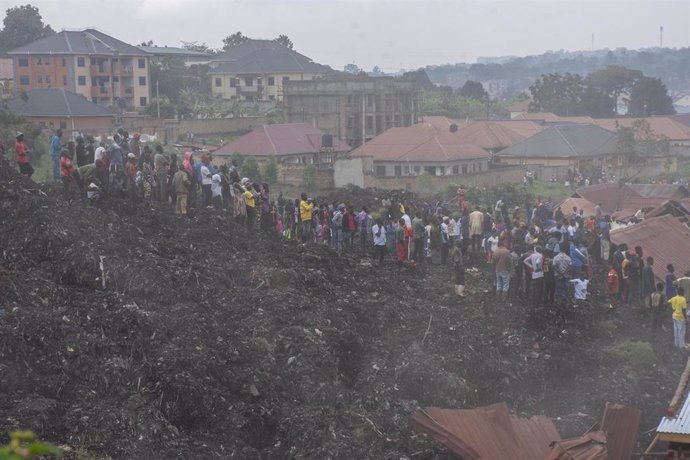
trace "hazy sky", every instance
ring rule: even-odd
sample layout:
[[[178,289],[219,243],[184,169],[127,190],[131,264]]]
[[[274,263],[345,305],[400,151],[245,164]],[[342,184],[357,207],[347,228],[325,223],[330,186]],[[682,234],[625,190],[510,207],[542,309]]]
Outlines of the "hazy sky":
[[[595,34],[595,48],[625,47],[635,49],[659,45],[659,27],[664,26],[664,46],[685,47],[690,46],[690,0],[415,0],[75,0],[0,0],[0,15],[9,7],[28,2],[39,8],[45,22],[57,30],[93,27],[131,44],[152,40],[158,45],[180,46],[180,40],[205,42],[212,47],[221,47],[223,38],[237,30],[252,38],[272,38],[285,33],[294,41],[295,49],[321,63],[339,69],[352,62],[367,70],[377,65],[385,71],[416,68],[431,64],[473,62],[479,56],[521,55],[538,54],[548,50],[570,50],[591,49],[591,35]]]

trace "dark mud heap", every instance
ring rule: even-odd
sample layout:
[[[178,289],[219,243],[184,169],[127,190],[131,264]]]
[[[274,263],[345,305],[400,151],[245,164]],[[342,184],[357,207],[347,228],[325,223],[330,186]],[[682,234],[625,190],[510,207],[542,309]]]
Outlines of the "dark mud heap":
[[[0,434],[18,428],[34,430],[41,438],[101,458],[203,458],[424,459],[453,458],[440,445],[414,430],[408,419],[413,411],[427,405],[462,408],[502,401],[522,413],[561,416],[561,435],[578,434],[597,420],[606,400],[648,409],[667,403],[659,380],[632,370],[604,350],[620,334],[637,334],[641,327],[633,316],[607,320],[597,306],[577,311],[532,310],[524,306],[493,306],[485,276],[479,271],[468,271],[468,299],[461,303],[451,295],[450,271],[437,266],[425,274],[414,268],[374,268],[365,257],[338,256],[328,248],[284,243],[248,233],[223,214],[202,211],[191,218],[179,218],[153,203],[114,199],[95,207],[54,198],[59,192],[23,179],[5,164],[0,164],[0,414]],[[675,369],[684,363],[670,359],[653,364],[667,373],[668,394],[675,383]],[[662,412],[645,411],[642,428],[652,421]]]

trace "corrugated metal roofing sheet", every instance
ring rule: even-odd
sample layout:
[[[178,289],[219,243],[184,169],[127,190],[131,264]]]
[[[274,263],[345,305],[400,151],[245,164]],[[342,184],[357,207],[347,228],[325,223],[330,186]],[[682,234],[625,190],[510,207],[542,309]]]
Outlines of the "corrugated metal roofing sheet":
[[[573,157],[582,158],[609,156],[617,153],[617,148],[618,137],[616,133],[612,133],[595,125],[589,124],[558,124],[550,127],[532,136],[497,153],[497,156],[540,158],[569,158]]]
[[[690,434],[690,398],[686,398],[685,402],[675,417],[664,416],[661,420],[657,428],[657,433]]]
[[[545,460],[610,460],[613,458],[608,455],[607,442],[608,442],[606,434],[602,431],[587,433],[579,438],[573,438],[553,443],[551,452]]]
[[[672,263],[677,273],[683,273],[690,269],[690,229],[680,222],[678,218],[670,215],[646,219],[640,223],[611,231],[610,235],[612,244],[619,245],[625,243],[630,249],[638,245],[643,248],[645,256],[652,256],[655,261],[653,269],[655,275],[659,280],[664,278],[666,265]]]
[[[511,415],[505,402],[470,410],[454,410],[435,407],[426,408],[424,412],[413,413],[412,421],[418,428],[431,435],[465,460],[494,459],[533,460],[545,458],[550,453],[549,444],[561,438],[549,417],[539,416],[526,419]]]
[[[662,198],[671,199],[682,199],[690,196],[690,192],[683,186],[678,184],[630,184],[629,187],[644,197]]]
[[[601,424],[601,429],[606,435],[607,440],[608,460],[630,460],[637,436],[641,414],[641,410],[621,405],[607,403],[603,418]]]

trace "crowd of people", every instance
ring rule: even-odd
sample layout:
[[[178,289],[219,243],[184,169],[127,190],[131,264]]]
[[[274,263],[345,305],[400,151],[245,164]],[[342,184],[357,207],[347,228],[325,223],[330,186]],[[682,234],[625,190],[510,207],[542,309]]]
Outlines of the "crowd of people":
[[[469,261],[484,266],[490,274],[497,301],[509,303],[519,299],[533,304],[576,305],[587,301],[589,284],[596,276],[593,260],[608,267],[603,279],[594,280],[608,294],[608,308],[639,305],[651,311],[654,328],[661,325],[664,308],[669,304],[673,307],[674,328],[677,346],[685,348],[685,293],[690,293],[690,273],[676,279],[674,267],[669,263],[664,282],[656,283],[653,268],[655,261],[638,246],[631,249],[621,244],[612,253],[610,242],[611,218],[597,205],[593,216],[585,216],[582,209],[565,210],[554,206],[550,198],[532,200],[528,194],[523,206],[510,209],[501,198],[491,207],[475,206],[472,211],[463,186],[457,190],[457,211],[454,215],[444,206],[412,208],[414,204],[385,200],[383,209],[370,213],[366,206],[356,208],[348,202],[320,202],[304,193],[297,199],[288,199],[281,193],[273,200],[269,185],[241,176],[237,163],[214,165],[210,154],[203,152],[197,162],[188,151],[178,165],[176,154],[166,155],[159,144],[153,149],[141,143],[138,133],[130,139],[127,131],[119,130],[107,145],[88,136],[62,144],[62,130],[57,130],[51,141],[50,153],[53,164],[53,179],[62,181],[67,197],[77,190],[93,202],[108,194],[128,192],[171,204],[176,214],[185,215],[190,207],[213,208],[224,211],[249,229],[258,229],[273,237],[329,246],[339,253],[346,251],[372,252],[379,266],[388,258],[402,265],[411,261],[422,267],[435,264],[449,267],[453,274],[455,294],[465,296],[465,266]],[[16,159],[21,174],[31,177],[32,172],[22,134],[18,133],[15,146]]]

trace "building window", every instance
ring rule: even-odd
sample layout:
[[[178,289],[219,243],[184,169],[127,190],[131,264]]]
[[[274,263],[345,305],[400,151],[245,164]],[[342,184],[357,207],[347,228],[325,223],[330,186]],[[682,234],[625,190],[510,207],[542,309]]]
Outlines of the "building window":
[[[386,167],[383,165],[380,165],[376,166],[376,174],[377,176],[382,177],[386,175]]]
[[[366,129],[368,130],[372,130],[373,128],[373,117],[371,116],[367,116],[365,119],[366,125]]]
[[[269,95],[269,100],[273,100],[277,99],[275,97],[275,95]]]
[[[42,59],[41,57],[37,57],[36,60],[36,64],[38,65],[42,65]]]
[[[21,67],[28,67],[29,64],[28,59],[29,58],[19,58],[18,61],[18,66]]]
[[[139,105],[142,106],[146,106],[147,104],[147,97],[141,96],[143,97],[140,97]]]
[[[452,174],[454,175],[458,175],[459,173],[459,167],[458,165],[454,165],[452,168]]]
[[[476,172],[477,170],[477,165],[474,163],[472,164],[473,168],[473,172]]]
[[[113,82],[115,83],[119,83],[119,76],[113,76]]]
[[[52,82],[52,80],[50,75],[46,75],[48,76],[45,76],[45,81],[49,86]]]
[[[463,164],[462,167],[462,174],[467,174],[468,170],[468,166],[467,164]]]
[[[65,121],[60,121],[60,129],[64,129],[63,130],[67,129],[67,122]]]
[[[268,79],[268,86],[275,86],[275,77],[271,76],[269,76]]]
[[[245,86],[248,87],[252,87],[253,85],[253,78],[245,78]]]
[[[235,88],[237,85],[237,79],[235,78],[230,78],[230,87]]]
[[[222,79],[220,78],[215,78],[215,87],[221,87],[222,85]]]
[[[402,174],[401,166],[399,165],[395,165],[394,168],[394,173],[396,177],[400,177]]]
[[[94,87],[98,86],[98,81],[96,77],[91,77],[91,86]]]
[[[282,83],[284,84],[291,79],[290,78],[289,76],[283,76],[282,79]]]
[[[138,68],[142,69],[146,68],[146,60],[143,58],[139,58],[138,61]]]
[[[140,76],[139,79],[139,85],[142,86],[146,86],[146,77],[144,76]]]
[[[481,172],[482,170],[482,163],[479,163],[478,166],[478,171]]]
[[[46,57],[45,59],[44,57],[44,65],[49,65],[51,64],[50,57]]]
[[[20,85],[29,85],[30,83],[29,76],[20,76]]]
[[[83,57],[78,57],[77,60],[77,66],[80,67],[85,67],[85,58]]]
[[[86,77],[84,76],[78,76],[78,85],[81,86],[85,86],[86,84]],[[67,78],[65,77],[64,77],[65,79]]]

